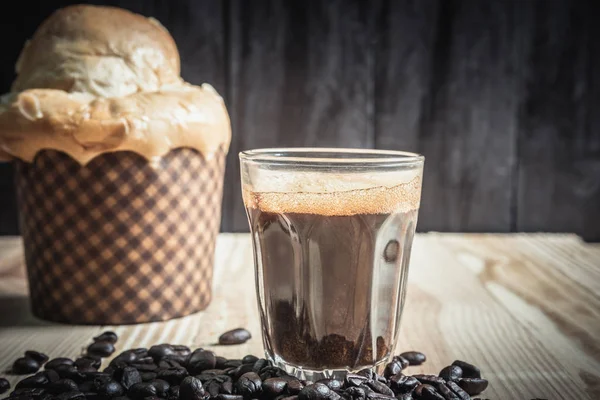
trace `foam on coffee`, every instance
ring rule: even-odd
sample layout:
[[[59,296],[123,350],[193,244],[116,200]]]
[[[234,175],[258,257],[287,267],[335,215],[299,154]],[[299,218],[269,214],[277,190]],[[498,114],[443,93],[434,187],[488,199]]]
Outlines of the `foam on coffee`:
[[[256,172],[252,178],[253,186],[244,188],[243,193],[245,207],[259,209],[264,212],[279,213],[294,213],[315,214],[327,216],[343,216],[359,214],[385,214],[397,212],[408,212],[419,208],[421,188],[421,169],[370,174],[338,174],[318,172],[304,172],[296,171],[289,173],[278,171],[263,170]]]

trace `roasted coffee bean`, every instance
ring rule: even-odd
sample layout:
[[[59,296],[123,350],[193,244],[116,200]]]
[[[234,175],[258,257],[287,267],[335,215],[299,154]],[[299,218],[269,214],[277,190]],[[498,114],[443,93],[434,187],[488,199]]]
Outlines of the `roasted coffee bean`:
[[[156,396],[156,389],[151,383],[147,382],[140,382],[142,383],[137,383],[131,386],[127,393],[130,398],[134,399],[138,399],[140,400],[150,396]]]
[[[182,400],[202,400],[205,396],[205,391],[200,380],[192,376],[189,376],[182,380],[179,390],[179,398]]]
[[[237,392],[245,397],[251,397],[258,394],[262,391],[262,382],[259,376],[254,372],[249,372],[244,374],[240,377],[236,383]]]
[[[387,364],[386,365],[384,371],[384,377],[389,378],[401,372],[403,368],[402,367],[399,361],[393,361]]]
[[[179,392],[180,388],[179,385],[174,385],[176,386],[170,386],[169,391],[169,397],[172,397],[179,398]]]
[[[446,384],[442,384],[435,387],[440,394],[446,400],[460,400],[460,399],[457,394],[455,394]]]
[[[463,378],[458,381],[458,385],[466,392],[471,396],[480,394],[482,392],[486,389],[488,385],[488,381],[484,379],[478,378]]]
[[[111,331],[106,331],[93,338],[94,343],[95,342],[107,342],[113,344],[114,344],[118,341],[118,337],[117,334]]]
[[[58,394],[55,398],[57,400],[82,400],[86,399],[86,397],[83,392],[77,391],[68,391],[70,392],[66,392]]]
[[[268,361],[265,359],[259,359],[253,364],[252,371],[258,373],[261,371],[261,370],[269,365]]]
[[[367,382],[366,384],[369,388],[378,393],[393,397],[394,393],[389,387],[382,383],[376,380],[372,380],[374,381]]]
[[[143,382],[146,382],[151,381],[157,378],[158,377],[158,373],[157,372],[149,371],[148,371],[139,372]],[[161,379],[165,379],[165,377],[161,375]]]
[[[438,376],[447,381],[458,381],[462,376],[462,370],[459,366],[455,365],[451,365],[442,369],[439,374],[440,375]]]
[[[148,355],[154,359],[154,361],[158,363],[161,360],[167,357],[172,357],[183,362],[191,353],[191,350],[187,346],[179,345],[164,344],[160,344],[151,347],[148,351]]]
[[[96,386],[93,381],[86,381],[88,382],[84,382],[78,383],[78,390],[84,393],[94,392],[96,387]]]
[[[65,392],[76,391],[80,390],[76,382],[70,379],[61,379],[57,381],[50,383],[47,388],[48,392],[54,394],[59,394]]]
[[[230,361],[225,358],[220,356],[216,356],[215,359],[215,368],[220,369],[226,369],[225,363],[229,362],[227,361]]]
[[[266,395],[271,397],[275,397],[283,393],[286,388],[287,380],[277,377],[265,379],[262,383],[262,392]]]
[[[74,365],[63,364],[57,366],[54,370],[59,376],[62,379],[71,379],[76,382],[80,382],[84,380],[84,375],[78,371]]]
[[[90,368],[90,367],[97,370],[101,365],[101,360],[88,356],[84,356],[75,360],[74,364],[78,369],[79,370]]]
[[[214,369],[216,365],[216,358],[215,354],[211,351],[200,349],[196,349],[188,358],[187,363],[187,367],[190,373],[194,375],[198,374],[205,370]]]
[[[396,397],[397,400],[413,400],[412,394],[410,393],[404,393],[402,394],[398,394]]]
[[[247,341],[251,338],[250,332],[243,328],[238,328],[226,332],[220,335],[218,342],[221,345],[233,345],[245,343]]]
[[[115,350],[114,344],[107,342],[94,342],[88,346],[87,351],[88,354],[95,355],[102,357],[107,357],[111,355]]]
[[[293,378],[295,379],[292,379],[287,382],[286,391],[290,394],[295,395],[299,393],[302,389],[304,386],[300,381],[300,380]]]
[[[11,393],[9,398],[11,399],[18,396],[25,396],[36,397],[36,398],[45,394],[46,390],[42,388],[15,388],[15,390]]]
[[[434,387],[428,384],[421,384],[415,388],[414,394],[416,395],[418,399],[427,400],[444,400],[444,398],[438,393]]]
[[[45,367],[46,370],[52,369],[56,369],[58,366],[63,365],[67,365],[71,366],[74,365],[74,361],[68,358],[58,357],[60,358],[56,358],[52,359],[46,363],[44,367]]]
[[[16,360],[13,364],[12,369],[12,373],[19,375],[24,375],[34,373],[38,371],[40,367],[40,363],[33,358],[25,357],[21,357]]]
[[[188,371],[185,368],[182,367],[178,368],[172,368],[168,369],[160,370],[158,372],[157,378],[167,381],[171,385],[179,385],[183,380],[185,378],[189,375]],[[142,379],[145,381],[143,374],[142,375]]]
[[[240,366],[243,364],[242,360],[238,359],[233,359],[231,360],[227,360],[225,364],[225,367],[228,368],[233,367],[235,368]]]
[[[149,382],[156,388],[156,392],[157,396],[162,397],[166,397],[170,388],[170,384],[167,382],[161,379],[156,379],[156,380]]]
[[[390,378],[390,387],[394,392],[398,394],[411,392],[419,383],[417,379],[412,376],[407,376],[400,373]]]
[[[367,400],[396,400],[394,396],[390,396],[372,391],[368,393],[367,394]]]
[[[120,362],[131,363],[135,361],[140,358],[147,357],[147,349],[141,348],[135,349],[127,350],[123,352],[118,355],[111,361],[110,365],[112,365]]]
[[[112,397],[121,396],[124,392],[124,388],[116,381],[111,379],[107,381],[99,383],[97,386],[97,393],[101,396]]]
[[[452,364],[452,365],[459,366],[462,370],[462,377],[465,378],[481,378],[481,373],[479,368],[473,365],[463,361],[459,360],[455,360]]]
[[[470,400],[470,395],[461,388],[457,383],[451,381],[446,383],[446,386],[452,390],[461,400]]]
[[[221,394],[216,397],[217,400],[243,400],[243,396],[239,395],[227,394]]]
[[[408,361],[410,366],[414,366],[423,364],[426,360],[426,357],[423,353],[415,351],[407,351],[409,352],[404,352],[400,354],[400,357],[402,357]]]
[[[42,373],[36,373],[36,374],[23,379],[16,384],[15,389],[30,388],[42,388],[46,387],[49,383],[48,379],[46,375]]]
[[[356,374],[363,376],[368,379],[370,380],[374,378],[374,373],[371,369],[367,368],[362,370],[361,370]]]
[[[392,358],[392,362],[396,362],[400,364],[402,370],[407,368],[410,364],[410,363],[407,359],[402,356],[395,356]]]
[[[245,356],[244,356],[242,360],[242,363],[245,364],[254,364],[259,358],[253,355],[249,354]]]
[[[8,380],[4,378],[0,378],[0,394],[2,394],[6,392],[11,388],[10,384]]]
[[[54,370],[45,370],[38,373],[43,374],[44,374],[48,380],[49,383],[55,382],[61,379],[58,373]]]
[[[445,380],[436,375],[420,374],[413,375],[413,377],[417,379],[420,382],[424,384],[428,384],[434,387],[439,384],[444,384]]]
[[[236,380],[242,375],[245,373],[253,371],[253,364],[244,364],[228,372],[228,375],[232,377],[235,381]]]
[[[206,392],[213,398],[217,396],[220,392],[220,383],[216,381],[212,380],[209,381],[205,383],[203,381],[203,386]]]
[[[25,356],[26,358],[30,358],[36,361],[41,365],[45,364],[49,359],[49,357],[45,354],[37,351],[31,350],[27,350],[29,351],[25,351]]]
[[[141,375],[137,369],[131,367],[127,367],[123,369],[120,379],[120,384],[128,391],[134,384],[141,383],[142,379]]]
[[[343,382],[335,379],[322,379],[315,382],[324,384],[330,388],[332,390],[337,391],[341,390],[343,386]]]
[[[222,383],[221,388],[221,394],[233,394],[233,382],[230,380]]]
[[[354,386],[357,387],[364,383],[368,380],[368,378],[362,375],[352,373],[348,373],[345,378],[345,382],[346,386],[350,387]]]
[[[314,383],[303,388],[298,395],[298,400],[324,400],[332,398],[332,393],[335,393],[330,390],[328,386],[320,383]]]
[[[344,391],[344,397],[350,400],[366,400],[366,393],[363,387],[351,386]]]

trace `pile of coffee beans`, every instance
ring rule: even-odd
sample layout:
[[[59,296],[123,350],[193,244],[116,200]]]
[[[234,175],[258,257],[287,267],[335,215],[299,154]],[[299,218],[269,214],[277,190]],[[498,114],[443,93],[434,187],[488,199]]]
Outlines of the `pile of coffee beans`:
[[[477,367],[462,361],[456,361],[440,371],[439,375],[409,375],[402,373],[409,365],[419,365],[426,361],[425,354],[418,352],[406,352],[394,357],[385,368],[382,376],[368,369],[348,374],[344,380],[322,379],[315,382],[299,379],[276,367],[266,360],[252,355],[247,355],[241,359],[228,359],[215,355],[212,351],[201,349],[192,350],[186,346],[165,344],[127,350],[119,354],[100,372],[102,358],[110,356],[115,350],[117,335],[112,332],[106,332],[95,338],[82,356],[74,360],[62,357],[50,360],[42,353],[30,351],[13,363],[12,372],[16,374],[34,374],[19,381],[10,395],[9,400],[186,400],[442,400],[467,400],[485,390],[488,384]],[[225,342],[241,341],[248,335],[239,332],[226,337]],[[0,394],[11,388],[7,380],[0,378]],[[37,372],[43,364],[45,370]]]

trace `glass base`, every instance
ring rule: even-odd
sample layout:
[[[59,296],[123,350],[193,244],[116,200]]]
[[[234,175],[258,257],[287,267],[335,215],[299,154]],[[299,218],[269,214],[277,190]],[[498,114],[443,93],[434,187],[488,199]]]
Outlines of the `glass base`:
[[[294,376],[300,379],[315,382],[321,379],[329,379],[344,380],[346,374],[366,369],[370,369],[374,372],[379,373],[383,370],[385,363],[385,359],[372,366],[366,366],[355,370],[353,369],[325,369],[315,370],[292,364],[285,361],[276,355],[272,357],[267,354],[266,356],[275,366],[284,370],[289,374]]]

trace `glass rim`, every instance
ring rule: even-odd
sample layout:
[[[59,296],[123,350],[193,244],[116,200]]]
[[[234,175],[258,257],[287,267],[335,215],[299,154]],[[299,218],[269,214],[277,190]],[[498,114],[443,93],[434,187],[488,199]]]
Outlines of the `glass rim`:
[[[314,165],[343,166],[415,166],[423,164],[425,157],[417,153],[404,151],[360,148],[339,148],[317,147],[285,147],[275,148],[261,148],[243,151],[238,154],[241,161],[253,163],[275,165],[280,164]]]

